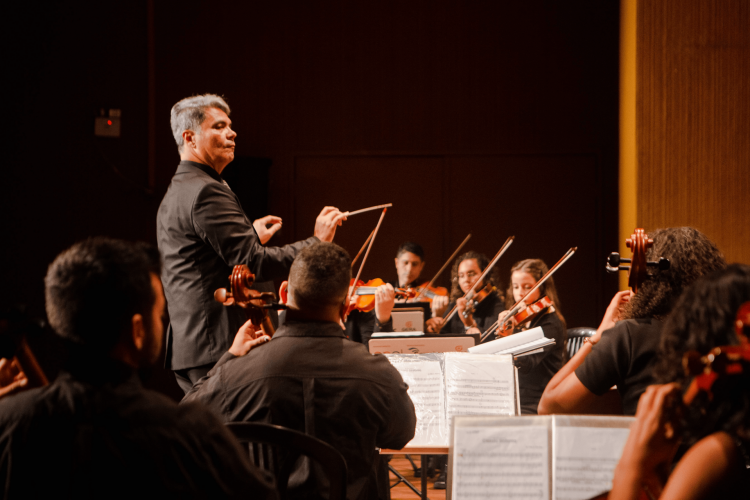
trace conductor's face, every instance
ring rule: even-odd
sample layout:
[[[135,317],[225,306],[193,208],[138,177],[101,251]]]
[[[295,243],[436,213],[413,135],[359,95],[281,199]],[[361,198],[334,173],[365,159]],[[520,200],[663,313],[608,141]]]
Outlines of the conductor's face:
[[[214,108],[206,108],[206,118],[201,125],[201,131],[199,135],[194,136],[194,141],[195,155],[220,173],[234,158],[235,140],[237,135],[231,128],[232,122],[224,111]]]

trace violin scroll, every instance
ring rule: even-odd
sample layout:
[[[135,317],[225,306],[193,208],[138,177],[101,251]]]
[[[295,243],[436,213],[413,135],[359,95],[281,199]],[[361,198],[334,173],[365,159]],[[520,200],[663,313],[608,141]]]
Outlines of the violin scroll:
[[[284,305],[275,302],[276,298],[275,294],[271,292],[261,292],[249,288],[255,283],[255,277],[246,265],[235,265],[230,276],[230,289],[223,288],[217,289],[214,293],[214,299],[225,306],[237,305],[245,311],[247,317],[257,329],[260,329],[271,338],[275,330],[268,314],[268,309],[285,309]]]

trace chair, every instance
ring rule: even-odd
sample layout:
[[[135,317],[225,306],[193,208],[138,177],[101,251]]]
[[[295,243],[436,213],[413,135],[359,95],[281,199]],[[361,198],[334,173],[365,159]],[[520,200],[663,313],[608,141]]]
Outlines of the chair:
[[[571,328],[567,329],[567,335],[568,339],[567,343],[568,359],[572,358],[582,346],[585,338],[593,336],[596,332],[596,328],[584,327],[579,327],[575,328]]]
[[[256,466],[269,471],[275,476],[280,499],[285,500],[287,496],[287,487],[289,478],[301,456],[307,456],[318,463],[327,477],[330,485],[329,500],[346,500],[347,466],[344,457],[334,448],[326,442],[298,431],[274,425],[242,422],[244,423],[227,423],[226,427],[232,432],[241,444],[247,445],[250,459]]]

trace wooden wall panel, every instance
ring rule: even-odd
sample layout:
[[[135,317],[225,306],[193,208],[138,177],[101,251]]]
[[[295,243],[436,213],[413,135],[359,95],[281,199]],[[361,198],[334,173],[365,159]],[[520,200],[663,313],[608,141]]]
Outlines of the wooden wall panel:
[[[683,225],[694,226],[708,235],[722,250],[730,261],[750,262],[750,210],[747,205],[750,189],[750,3],[743,0],[704,0],[692,2],[664,2],[656,0],[638,1],[637,89],[638,151],[638,224],[648,228]]]

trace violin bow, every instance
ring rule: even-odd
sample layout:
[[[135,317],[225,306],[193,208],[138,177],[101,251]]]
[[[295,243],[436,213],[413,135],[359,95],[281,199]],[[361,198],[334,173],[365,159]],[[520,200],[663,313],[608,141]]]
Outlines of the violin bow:
[[[373,230],[368,237],[355,257],[352,261],[351,266],[352,270],[353,269],[357,261],[362,253],[365,249],[372,238],[375,232],[375,230]]]
[[[488,274],[514,241],[515,236],[510,236],[506,241],[498,252],[469,290],[463,297],[467,299],[473,297],[477,286]],[[443,326],[447,323],[457,311],[457,304],[444,318]]]
[[[448,259],[427,285],[423,287],[419,294],[413,299],[406,301],[409,302],[417,302],[424,292],[432,286],[436,280],[457,255],[458,253],[468,241],[472,237],[470,232],[463,241]]]
[[[508,314],[505,319],[508,319],[518,313],[518,309],[524,302],[525,297],[531,294],[539,288],[545,281],[551,277],[554,272],[572,257],[577,250],[577,247],[571,247],[566,253],[553,267],[549,269],[547,273],[530,289],[524,297],[511,307]],[[500,319],[490,326],[480,339],[480,343],[486,339],[489,335],[498,329],[501,325]]]
[[[375,210],[382,208],[384,208],[383,209],[392,207],[392,203],[388,203],[386,204],[378,205],[349,212],[345,212],[346,217]]]
[[[386,213],[388,207],[383,207],[383,211],[377,224],[369,239],[369,243],[361,264],[360,265],[358,272],[354,281],[354,285],[358,282],[364,265],[368,257],[370,251]],[[352,286],[349,291],[347,295],[345,304],[348,306],[356,287]]]

